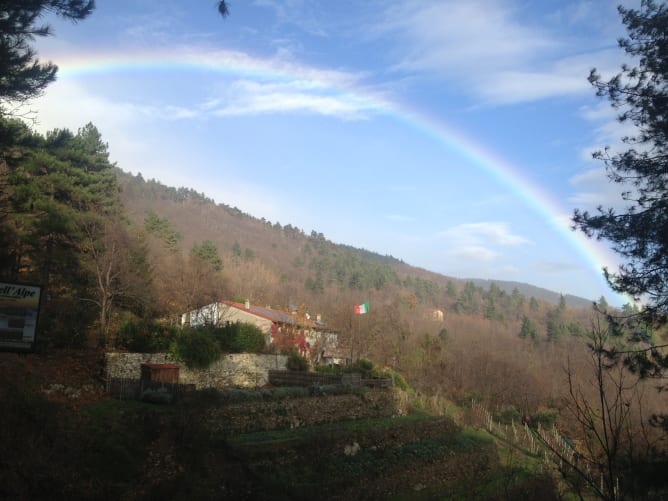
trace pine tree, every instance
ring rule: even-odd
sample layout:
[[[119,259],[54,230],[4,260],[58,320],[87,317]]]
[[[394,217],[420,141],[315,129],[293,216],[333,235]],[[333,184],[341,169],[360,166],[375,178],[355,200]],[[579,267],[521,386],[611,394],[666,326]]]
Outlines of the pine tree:
[[[606,82],[594,68],[588,78],[600,97],[607,97],[612,107],[619,111],[618,120],[635,125],[636,134],[623,140],[629,148],[619,153],[613,153],[609,148],[595,153],[594,157],[604,162],[610,180],[623,186],[625,190],[622,195],[627,209],[623,212],[599,207],[597,215],[576,209],[573,219],[575,226],[587,235],[608,241],[625,262],[617,271],[605,270],[605,276],[614,290],[643,300],[647,305],[646,314],[664,321],[668,312],[668,42],[668,5],[650,0],[642,0],[640,10],[618,7],[629,36],[619,41],[620,47],[637,62],[636,66],[623,65],[620,73]]]
[[[52,33],[49,25],[38,23],[40,17],[47,13],[54,13],[59,16],[76,22],[85,18],[93,12],[94,4],[93,0],[5,0],[0,3],[0,115],[6,112],[5,103],[19,103],[38,95],[56,78],[57,66],[52,63],[41,63],[37,58],[35,50],[30,45],[34,38],[48,36]]]

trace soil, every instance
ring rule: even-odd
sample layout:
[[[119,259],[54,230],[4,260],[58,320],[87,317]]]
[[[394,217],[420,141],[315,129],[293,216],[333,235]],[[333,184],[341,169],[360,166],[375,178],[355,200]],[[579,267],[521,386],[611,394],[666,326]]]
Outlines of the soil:
[[[31,392],[41,393],[48,399],[54,401],[70,401],[80,404],[93,401],[105,396],[103,375],[104,365],[104,350],[83,349],[85,350],[56,350],[46,353],[18,353],[6,352],[0,353],[0,379],[4,385],[13,385]]]

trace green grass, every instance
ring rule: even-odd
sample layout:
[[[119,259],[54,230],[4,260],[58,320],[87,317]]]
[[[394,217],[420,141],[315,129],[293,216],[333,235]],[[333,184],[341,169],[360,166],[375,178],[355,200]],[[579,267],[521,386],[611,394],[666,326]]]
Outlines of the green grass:
[[[437,421],[443,418],[420,414],[413,414],[406,417],[349,421],[300,429],[259,432],[229,438],[228,442],[236,452],[237,459],[244,462],[252,470],[257,472],[262,492],[282,492],[297,499],[306,498],[320,490],[338,492],[352,485],[363,486],[366,478],[373,481],[384,476],[425,465],[453,461],[460,452],[475,458],[479,452],[486,456],[493,445],[493,439],[484,433],[473,430],[464,430],[453,436],[451,428],[443,427],[443,433],[433,435],[433,428],[429,438],[394,443],[394,438],[380,442],[378,447],[364,447],[349,456],[343,453],[343,444],[349,445],[346,437],[350,434],[350,445],[357,434],[385,432],[391,438],[395,432],[398,436],[408,427]],[[333,447],[338,451],[332,455]]]
[[[501,448],[502,466],[495,468],[493,437],[480,430],[464,429],[457,432],[451,422],[438,423],[444,418],[421,411],[403,417],[351,420],[300,428],[267,431],[228,436],[214,436],[208,429],[204,415],[207,409],[218,404],[204,393],[189,401],[167,406],[107,398],[82,406],[75,412],[68,411],[69,407],[36,400],[19,400],[4,410],[15,409],[16,419],[34,416],[45,422],[34,439],[34,457],[51,457],[51,461],[39,463],[46,472],[43,483],[56,495],[92,499],[96,493],[111,498],[126,498],[146,483],[147,465],[150,470],[149,479],[164,472],[145,462],[149,451],[154,452],[153,461],[167,454],[178,464],[176,473],[147,486],[146,496],[153,497],[214,499],[220,492],[221,483],[227,482],[229,493],[250,492],[260,498],[309,499],[324,492],[339,493],[353,486],[362,493],[369,481],[382,490],[384,479],[395,479],[404,472],[449,465],[466,477],[468,468],[472,468],[477,493],[485,496],[500,489],[520,493],[529,492],[534,480],[529,467],[531,463],[513,451]],[[446,497],[437,490],[415,492],[407,485],[408,499],[469,499],[470,489],[456,484]],[[344,454],[344,445],[351,445],[355,440],[366,445],[353,455]],[[22,453],[14,459],[21,460],[32,456]],[[43,495],[44,491],[34,490],[33,494]],[[412,428],[425,426],[423,432]],[[18,485],[14,492],[23,492]]]
[[[476,448],[493,443],[494,440],[486,431],[468,428],[462,430],[457,439],[460,450],[468,450],[474,448]]]

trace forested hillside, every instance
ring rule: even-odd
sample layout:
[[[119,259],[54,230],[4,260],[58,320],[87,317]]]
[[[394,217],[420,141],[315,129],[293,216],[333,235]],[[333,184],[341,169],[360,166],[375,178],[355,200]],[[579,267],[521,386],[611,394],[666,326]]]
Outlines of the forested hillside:
[[[41,284],[45,292],[40,338],[42,343],[58,346],[113,345],[121,322],[130,317],[176,325],[181,313],[220,299],[248,300],[255,304],[312,315],[320,314],[324,322],[339,332],[343,344],[357,357],[370,357],[382,365],[400,367],[432,385],[436,380],[424,374],[454,352],[444,346],[461,338],[468,342],[500,343],[498,350],[516,355],[524,350],[557,345],[590,332],[594,314],[592,308],[570,308],[563,295],[556,304],[523,294],[517,287],[508,292],[492,282],[486,287],[412,267],[396,258],[328,241],[323,234],[256,218],[185,188],[173,188],[126,173],[109,163],[107,147],[96,127],[90,123],[76,132],[55,129],[42,137],[17,120],[2,120],[2,135],[12,147],[3,152],[1,279]],[[365,316],[354,315],[353,306],[369,300],[372,310]],[[469,358],[483,356],[463,347]],[[502,365],[509,364],[509,357],[501,355]],[[458,372],[447,370],[447,378]]]
[[[339,332],[342,342],[356,357],[369,357],[377,364],[399,370],[423,391],[461,398],[474,394],[498,405],[509,405],[519,409],[536,409],[555,401],[563,391],[563,368],[569,352],[582,364],[587,352],[579,347],[598,319],[590,303],[580,299],[583,308],[569,306],[562,295],[553,302],[522,294],[518,283],[509,293],[492,281],[482,287],[475,282],[446,277],[410,266],[396,258],[330,242],[324,235],[254,217],[188,189],[167,187],[155,181],[117,171],[124,206],[135,227],[144,231],[149,245],[157,300],[164,316],[180,312],[169,305],[199,306],[220,298],[243,300],[276,308],[321,315],[324,321]],[[369,300],[372,310],[366,315],[354,315],[353,305]],[[204,246],[210,251],[207,265],[201,260]],[[174,299],[174,291],[188,291],[190,296]]]
[[[0,353],[0,497],[9,499],[58,498],[151,499],[164,496],[211,499],[271,493],[302,481],[303,492],[331,495],[323,477],[345,491],[356,478],[361,493],[341,498],[384,498],[388,485],[419,481],[407,494],[431,498],[421,481],[456,481],[459,491],[448,490],[446,496],[476,497],[490,466],[502,475],[486,499],[545,499],[539,492],[582,499],[666,499],[668,413],[665,400],[668,335],[666,169],[666,75],[668,7],[660,2],[641,0],[639,10],[618,7],[629,36],[618,43],[633,62],[607,81],[593,69],[588,79],[599,95],[610,100],[619,121],[636,129],[623,139],[628,149],[607,148],[593,155],[604,164],[611,182],[622,184],[623,209],[574,210],[573,225],[589,237],[605,239],[626,263],[617,270],[606,270],[605,277],[614,290],[645,302],[611,309],[604,298],[573,298],[526,284],[490,281],[487,277],[447,277],[409,265],[396,257],[330,241],[316,229],[306,231],[269,214],[251,216],[186,187],[169,187],[122,170],[127,166],[112,164],[107,143],[95,125],[36,133],[33,112],[23,107],[55,81],[58,66],[38,60],[34,39],[52,34],[47,14],[75,22],[88,18],[95,7],[93,0],[10,1],[0,5],[0,279],[3,297],[0,325],[1,350],[10,351],[29,338],[31,354]],[[267,407],[260,413],[285,417],[281,444],[274,435],[235,437],[233,428],[216,436],[207,425],[223,421],[210,412],[245,399],[264,402],[272,394],[270,388],[230,389],[224,398],[209,380],[202,392],[185,387],[182,402],[163,407],[111,399],[111,378],[102,367],[109,351],[164,354],[192,369],[207,369],[225,353],[261,354],[278,364],[280,352],[289,371],[352,372],[396,402],[403,401],[410,416],[345,422],[300,433],[305,427],[287,407]],[[289,321],[271,327],[271,338],[257,326],[240,322],[217,325],[181,325],[182,313],[224,299],[289,311]],[[318,347],[304,344],[306,328],[323,337],[321,319],[346,362],[324,366]],[[341,383],[329,395],[349,394],[356,406],[376,410],[364,387]],[[278,401],[291,394],[306,398],[325,396],[324,384],[275,392]],[[162,382],[160,391],[142,393],[152,403],[168,404],[172,399]],[[40,307],[20,301],[40,289]],[[460,416],[458,426],[428,414]],[[227,2],[218,1],[218,13],[228,16]],[[519,492],[533,483],[533,495]],[[369,428],[363,440],[357,426]]]
[[[339,335],[340,347],[357,359],[370,359],[377,367],[391,369],[408,380],[418,395],[443,396],[461,403],[477,400],[505,417],[531,416],[578,436],[583,414],[571,413],[574,404],[593,402],[608,385],[585,383],[604,374],[591,364],[593,353],[586,344],[611,343],[620,349],[630,333],[643,343],[663,336],[639,320],[620,331],[609,329],[606,317],[590,308],[571,308],[562,295],[557,304],[522,294],[517,287],[508,292],[493,282],[487,288],[410,266],[398,259],[328,241],[323,234],[252,217],[185,188],[172,188],[125,173],[109,162],[106,143],[92,123],[76,131],[54,130],[42,137],[17,120],[1,120],[2,154],[0,280],[42,285],[43,297],[37,351],[98,346],[108,349],[175,349],[179,342],[199,345],[205,338],[176,333],[181,313],[219,299],[248,300],[255,304],[292,311],[299,316],[318,315]],[[665,415],[661,397],[645,381],[626,388],[621,375],[612,380],[621,395],[607,412],[619,412],[630,398],[643,403],[629,408],[618,425],[641,432],[646,415]],[[355,316],[353,306],[369,300],[370,312]],[[658,436],[653,428],[633,443],[643,443]],[[600,311],[606,311],[604,298],[597,304]],[[634,308],[627,304],[625,313],[634,313]]]

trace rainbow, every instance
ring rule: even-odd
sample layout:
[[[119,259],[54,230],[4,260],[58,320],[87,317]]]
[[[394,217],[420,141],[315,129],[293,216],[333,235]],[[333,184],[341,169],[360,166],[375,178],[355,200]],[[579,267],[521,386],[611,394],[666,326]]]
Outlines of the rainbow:
[[[302,82],[311,90],[321,94],[347,98],[369,113],[387,116],[431,138],[448,150],[466,159],[515,193],[530,209],[549,222],[593,271],[601,277],[602,290],[609,290],[600,272],[604,266],[615,270],[617,265],[612,252],[578,232],[571,231],[568,215],[571,211],[563,208],[543,189],[523,176],[519,170],[500,157],[439,119],[433,118],[424,113],[409,108],[380,94],[360,86],[356,78],[344,72],[315,69],[284,61],[251,57],[244,53],[224,50],[195,50],[184,48],[166,52],[154,51],[134,52],[130,54],[111,51],[53,57],[59,67],[59,78],[72,78],[107,74],[112,72],[179,71],[213,72],[219,74],[253,79],[262,82]]]

